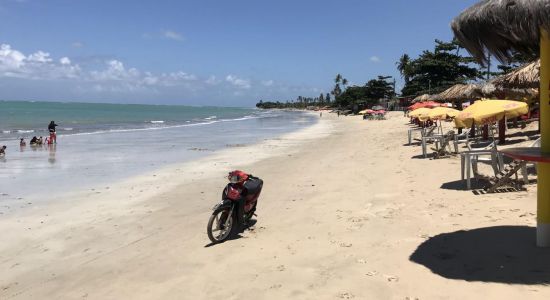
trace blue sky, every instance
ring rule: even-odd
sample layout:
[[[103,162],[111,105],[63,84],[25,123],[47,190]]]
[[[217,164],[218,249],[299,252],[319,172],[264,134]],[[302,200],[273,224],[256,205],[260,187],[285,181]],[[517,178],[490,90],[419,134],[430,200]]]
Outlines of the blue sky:
[[[215,1],[209,0],[183,1],[23,0],[0,0],[0,100],[34,100],[241,106],[251,106],[260,99],[289,100],[301,96],[315,96],[330,91],[335,74],[340,73],[352,83],[361,85],[378,75],[390,75],[400,78],[394,64],[404,52],[414,57],[424,49],[432,49],[435,39],[451,40],[450,20],[477,0],[388,0],[384,1],[358,0],[325,1],[321,0],[251,0]]]

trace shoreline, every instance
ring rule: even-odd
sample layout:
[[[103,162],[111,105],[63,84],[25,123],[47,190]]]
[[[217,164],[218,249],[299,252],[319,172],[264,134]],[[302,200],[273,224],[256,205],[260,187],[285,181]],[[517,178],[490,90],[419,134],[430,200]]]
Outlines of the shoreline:
[[[530,273],[531,264],[519,255],[513,239],[507,239],[507,226],[530,229],[534,227],[535,191],[531,185],[526,192],[477,196],[456,186],[460,176],[459,159],[424,160],[413,158],[419,154],[420,146],[405,146],[407,124],[401,113],[390,113],[387,121],[364,121],[356,117],[337,117],[333,114],[324,115],[318,126],[327,126],[313,137],[315,131],[263,143],[257,152],[270,151],[276,155],[255,154],[251,157],[241,156],[228,165],[229,154],[199,165],[187,178],[180,175],[183,171],[158,175],[101,192],[102,201],[81,201],[66,210],[59,208],[46,217],[44,211],[35,210],[32,216],[14,216],[10,219],[0,219],[0,229],[7,234],[0,246],[0,267],[10,271],[0,274],[0,298],[27,299],[45,297],[71,299],[163,299],[178,298],[199,299],[225,297],[237,299],[391,299],[476,298],[482,290],[485,297],[545,299],[550,292],[550,287],[539,284],[513,282],[514,277],[534,279],[544,277],[546,273]],[[259,201],[257,223],[238,238],[219,245],[210,246],[205,230],[211,207],[216,203],[225,184],[225,170],[241,168],[264,179],[265,185]],[[545,263],[550,256],[534,247],[534,235],[521,237],[533,241],[532,247],[521,244],[530,261]],[[450,249],[440,249],[431,245],[441,237],[461,242]],[[487,230],[502,240],[482,236],[479,241],[469,239],[467,234]],[[463,255],[474,244],[481,260]],[[456,261],[456,273],[446,274],[438,270],[438,266],[451,268]],[[247,287],[226,284],[228,279],[247,283]],[[475,271],[462,270],[462,264],[474,264]],[[233,149],[248,155],[251,150],[244,148]],[[247,158],[256,158],[252,164],[247,164]],[[516,258],[506,261],[506,254]]]
[[[273,118],[268,112],[266,119],[249,119],[227,125],[222,121],[202,126],[199,130],[194,127],[178,128],[164,128],[160,131],[154,130],[99,134],[95,135],[80,135],[60,136],[60,144],[36,148],[29,146],[20,151],[19,146],[9,145],[7,160],[0,164],[0,177],[6,184],[0,190],[0,203],[10,205],[19,202],[31,203],[49,202],[53,199],[64,197],[65,191],[98,189],[132,177],[157,172],[159,168],[190,162],[233,148],[239,148],[256,144],[268,139],[296,131],[315,124],[317,120],[314,114],[285,114],[275,113]],[[0,214],[10,212],[5,205],[0,210]],[[250,126],[254,127],[247,131]]]

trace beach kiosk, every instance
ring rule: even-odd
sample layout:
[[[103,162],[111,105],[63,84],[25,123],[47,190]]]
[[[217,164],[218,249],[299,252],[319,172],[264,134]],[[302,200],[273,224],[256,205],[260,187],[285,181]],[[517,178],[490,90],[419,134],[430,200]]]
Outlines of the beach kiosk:
[[[456,37],[465,48],[479,61],[484,63],[488,63],[488,53],[492,54],[501,61],[508,61],[514,53],[521,53],[535,56],[540,54],[541,62],[540,96],[541,148],[535,150],[518,148],[502,152],[512,157],[538,163],[537,227],[537,246],[542,247],[550,247],[550,85],[550,0],[484,0],[467,9],[454,19],[451,25]]]

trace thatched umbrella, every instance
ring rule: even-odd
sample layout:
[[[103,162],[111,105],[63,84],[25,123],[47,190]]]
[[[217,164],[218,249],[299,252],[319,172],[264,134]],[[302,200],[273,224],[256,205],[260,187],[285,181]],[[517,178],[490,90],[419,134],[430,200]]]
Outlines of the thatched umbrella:
[[[412,103],[421,102],[429,101],[430,99],[430,95],[428,94],[422,94],[424,95],[417,96],[417,97],[413,99]]]
[[[511,100],[521,100],[530,103],[536,100],[538,103],[539,95],[539,91],[538,87],[536,88],[504,88],[500,86],[497,86],[491,82],[486,82],[482,87],[482,93],[485,98],[489,98]]]
[[[457,84],[444,91],[437,95],[437,99],[450,102],[472,100],[480,99],[483,96],[480,87],[474,84]]]
[[[488,58],[487,51],[502,61],[508,61],[515,52],[527,55],[540,55],[541,60],[540,77],[540,88],[541,149],[542,153],[550,153],[550,34],[550,0],[484,0],[466,10],[452,22],[452,28],[457,38],[464,47],[480,62],[487,62]],[[537,232],[537,245],[541,246],[550,247],[550,163],[539,163],[538,171]]]
[[[505,88],[519,89],[534,88],[538,88],[540,84],[540,75],[539,71],[540,67],[540,60],[527,64],[508,73],[504,75],[498,77],[492,80],[491,83],[498,87]]]

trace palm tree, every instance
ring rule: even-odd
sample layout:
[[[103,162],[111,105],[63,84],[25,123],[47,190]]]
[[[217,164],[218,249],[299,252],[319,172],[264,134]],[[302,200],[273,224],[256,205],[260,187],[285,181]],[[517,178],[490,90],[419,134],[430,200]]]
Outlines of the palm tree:
[[[403,54],[400,58],[398,62],[396,63],[397,67],[397,68],[404,79],[407,84],[410,80],[411,66],[411,62],[410,58],[408,54]]]
[[[341,75],[341,74],[338,73],[336,76],[335,81],[335,86],[332,92],[330,93],[332,94],[336,97],[334,97],[335,101],[342,92],[340,86],[340,82],[342,82],[343,78]],[[347,81],[346,79],[346,83],[347,85]]]
[[[332,92],[331,92],[334,97],[335,101],[337,99],[340,94],[341,96],[341,89],[339,84],[337,83],[334,88]]]
[[[337,74],[335,79],[335,83],[338,84],[341,82],[342,78],[341,74]]]

